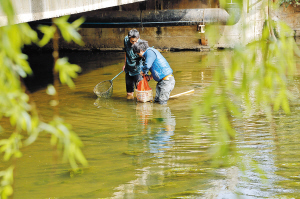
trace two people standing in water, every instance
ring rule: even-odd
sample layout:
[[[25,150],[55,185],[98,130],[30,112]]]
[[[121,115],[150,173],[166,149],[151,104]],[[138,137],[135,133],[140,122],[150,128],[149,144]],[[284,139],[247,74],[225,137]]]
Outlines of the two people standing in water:
[[[149,47],[148,42],[139,38],[139,32],[135,29],[131,29],[124,40],[124,45],[126,54],[125,57],[125,63],[123,69],[126,73],[126,81],[127,99],[134,99],[134,88],[136,88],[138,82],[142,79],[144,75],[148,75],[149,70],[151,73],[151,78],[148,79],[153,79],[157,82],[156,89],[156,94],[154,100],[154,102],[161,104],[166,104],[169,99],[171,91],[174,89],[175,84],[175,80],[173,75],[173,71],[166,59],[162,55],[160,52],[153,48]]]

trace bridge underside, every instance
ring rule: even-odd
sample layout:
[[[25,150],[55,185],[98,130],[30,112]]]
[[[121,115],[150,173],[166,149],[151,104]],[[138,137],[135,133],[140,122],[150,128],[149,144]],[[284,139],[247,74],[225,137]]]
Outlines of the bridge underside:
[[[133,3],[137,2],[146,1],[144,0],[11,0],[14,6],[15,12],[15,22],[20,23],[29,22],[43,19],[47,19],[61,16],[75,14],[90,11],[111,7]],[[0,26],[4,26],[7,25],[7,19],[1,10],[0,15]]]

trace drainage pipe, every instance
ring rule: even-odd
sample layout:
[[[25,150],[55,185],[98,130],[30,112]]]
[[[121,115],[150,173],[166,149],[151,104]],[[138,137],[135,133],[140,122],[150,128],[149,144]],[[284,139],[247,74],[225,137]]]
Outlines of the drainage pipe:
[[[84,15],[86,19],[84,23],[80,27],[93,28],[106,28],[139,27],[152,27],[175,26],[182,26],[216,24],[220,25],[224,25],[228,24],[229,19],[233,18],[233,22],[231,21],[230,25],[237,23],[240,18],[241,13],[239,8],[232,7],[226,10],[225,9],[217,8],[191,9],[182,9],[160,10],[151,10],[129,11],[104,11],[100,10],[96,12],[92,12],[87,15]],[[32,23],[47,24],[52,22],[48,20],[42,20],[40,21],[30,22]],[[70,17],[70,22],[82,16],[82,14],[77,14]]]
[[[116,28],[125,27],[145,27],[168,26],[187,26],[201,24],[213,24],[226,25],[231,16],[226,10],[219,8],[207,8],[203,9],[183,9],[163,10],[159,10],[127,11],[103,11],[93,12],[93,15],[86,16],[86,20],[82,27]],[[234,23],[237,23],[240,17],[235,17]],[[235,13],[239,13],[235,9]]]

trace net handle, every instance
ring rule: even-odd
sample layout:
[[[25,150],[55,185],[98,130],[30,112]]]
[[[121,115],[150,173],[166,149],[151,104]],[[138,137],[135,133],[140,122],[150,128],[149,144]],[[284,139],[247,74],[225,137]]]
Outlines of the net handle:
[[[112,81],[123,72],[123,70],[112,79],[110,80]]]

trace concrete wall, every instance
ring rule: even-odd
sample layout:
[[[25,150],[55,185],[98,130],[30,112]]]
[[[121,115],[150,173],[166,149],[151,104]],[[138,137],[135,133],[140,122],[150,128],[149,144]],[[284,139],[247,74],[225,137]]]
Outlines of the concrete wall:
[[[204,40],[210,35],[198,33],[196,25],[192,26],[152,27],[134,27],[140,31],[142,39],[148,40],[150,45],[162,49],[189,49],[206,50],[210,47],[226,48],[241,44],[246,44],[260,37],[266,13],[266,0],[261,1],[251,0],[244,0],[242,14],[239,21],[234,25],[217,25],[219,35],[216,46],[212,46],[208,39],[208,46],[202,45]],[[41,19],[56,17],[72,13],[72,17],[95,15],[101,10],[108,11],[117,10],[121,12],[126,11],[138,11],[141,7],[140,2],[144,1],[142,4],[145,10],[183,9],[206,8],[219,8],[218,1],[204,0],[104,0],[12,0],[16,8],[16,16],[17,22],[23,22]],[[121,50],[123,47],[123,39],[131,28],[83,28],[79,31],[82,36],[85,45],[81,47],[72,43],[65,43],[62,39],[59,46],[63,49],[90,50]],[[272,13],[273,20],[284,20],[295,32],[295,36],[300,36],[300,6],[296,7],[290,6],[281,6],[279,10]],[[0,25],[5,23],[6,19],[0,12]],[[51,44],[46,47],[51,48]]]
[[[174,27],[157,27],[135,28],[140,32],[141,38],[148,41],[150,46],[163,49],[193,49],[208,48],[205,46],[201,46],[199,42],[200,36],[196,29],[196,26],[178,26]],[[109,50],[121,50],[124,46],[124,38],[128,33],[131,28],[84,28],[79,31],[82,36],[85,46],[80,47],[75,44],[71,43],[67,44],[61,40],[60,47],[66,49],[89,50],[100,50],[104,51]]]
[[[236,25],[232,26],[218,26],[222,32],[223,35],[219,40],[216,46],[221,47],[230,47],[236,44],[246,44],[252,41],[259,39],[262,33],[263,25],[267,16],[267,1],[257,1],[249,0],[249,5],[245,0],[244,3],[243,13],[241,19]],[[286,23],[294,32],[295,39],[298,45],[300,45],[300,6],[289,5],[289,6],[282,5],[277,9],[271,9],[271,18],[275,21],[282,21]],[[245,27],[247,31],[243,31],[243,27]]]
[[[223,48],[234,47],[235,45],[248,43],[253,40],[257,39],[261,34],[263,23],[263,15],[262,2],[257,3],[255,0],[245,0],[241,17],[239,21],[234,25],[229,26],[225,25],[222,26],[218,25],[219,35],[218,41],[215,46],[207,45],[202,45],[201,40],[207,39],[209,35],[198,33],[196,25],[192,26],[153,27],[135,27],[140,32],[141,38],[149,41],[149,45],[159,49],[176,50],[185,49],[206,50],[212,47]],[[60,46],[63,49],[92,50],[122,50],[123,46],[123,39],[131,28],[82,28],[80,32],[86,45],[79,47],[74,44],[67,44],[61,41]],[[149,0],[143,3],[146,3],[146,10],[169,9],[182,9],[205,8],[218,8],[219,4],[211,4],[211,1],[199,0]],[[130,11],[137,10],[139,9],[139,3],[126,5],[121,7],[106,9],[108,11],[115,9]],[[96,15],[97,10],[92,12],[84,13],[85,16]],[[246,26],[247,30],[243,31]],[[78,16],[82,15],[80,14],[74,16]]]
[[[296,6],[290,5],[287,7],[284,5],[282,5],[277,11],[273,12],[273,16],[271,17],[276,21],[281,20],[286,22],[294,31],[295,32],[295,36],[299,37],[300,35],[300,6]]]
[[[134,27],[139,30],[142,39],[148,40],[150,45],[159,48],[169,49],[172,48],[190,48],[194,49],[201,48],[206,48],[208,47],[199,45],[200,34],[197,31],[197,26],[176,26],[172,27]],[[60,49],[87,50],[122,50],[124,46],[123,41],[128,32],[131,28],[81,28],[79,31],[85,44],[84,46],[78,46],[77,44],[64,42],[62,38],[60,41]],[[209,1],[211,0],[147,0],[144,5],[147,10],[180,9],[205,8],[217,8],[219,4]],[[102,10],[110,11],[114,10],[125,11],[135,11],[140,9],[140,3],[133,3],[125,5],[112,7]],[[97,15],[98,10],[71,15],[72,18],[78,18],[82,16]],[[52,48],[51,43],[45,48]]]
[[[135,27],[140,32],[141,38],[149,41],[149,45],[159,49],[174,50],[187,49],[204,50],[208,50],[211,48],[230,48],[240,44],[246,44],[260,37],[263,25],[266,8],[263,4],[266,0],[261,1],[251,0],[244,0],[242,12],[238,22],[234,25],[215,25],[218,31],[217,33],[218,37],[216,45],[212,46],[212,42],[208,41],[207,46],[204,41],[210,37],[205,33],[203,34],[198,32],[196,25],[191,26],[147,27]],[[85,44],[84,46],[79,46],[73,43],[67,43],[60,39],[60,49],[83,50],[99,50],[104,51],[117,50],[121,51],[124,47],[123,40],[124,38],[132,27],[128,28],[82,28],[79,31]],[[139,10],[142,4],[145,10],[181,9],[208,8],[219,8],[218,1],[202,0],[148,0],[142,3],[134,3],[121,6],[116,6],[101,10],[101,12],[106,11],[134,11]],[[98,10],[71,15],[72,18],[78,18],[81,16],[97,16]],[[47,48],[51,48],[51,44],[46,47]]]
[[[220,37],[215,47],[226,48],[231,48],[237,45],[245,45],[251,42],[259,39],[262,34],[263,25],[264,23],[267,9],[266,4],[267,1],[245,0],[243,2],[243,7],[241,17],[237,24],[230,26],[226,25],[222,26],[219,26],[220,33]]]

